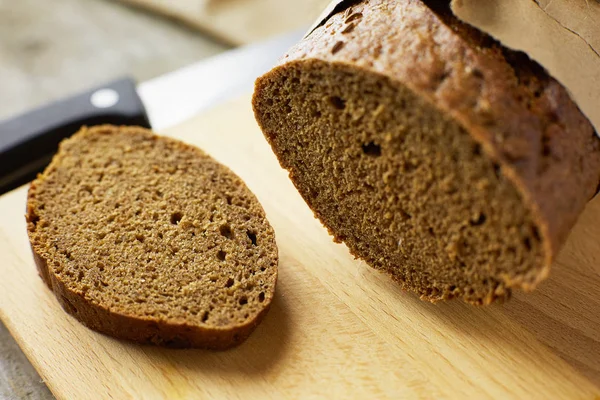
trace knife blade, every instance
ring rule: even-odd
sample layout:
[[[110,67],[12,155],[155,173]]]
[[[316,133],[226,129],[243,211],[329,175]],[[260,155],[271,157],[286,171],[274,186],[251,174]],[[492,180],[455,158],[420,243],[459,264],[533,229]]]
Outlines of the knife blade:
[[[261,42],[245,46],[225,52],[202,61],[140,84],[138,88],[138,92],[146,107],[153,129],[158,131],[182,122],[203,110],[211,107],[230,98],[252,90],[256,78],[272,68],[277,61],[288,49],[301,40],[306,29],[301,29]]]
[[[73,134],[83,125],[89,126],[107,123],[119,125],[135,125],[150,127],[157,131],[182,122],[201,111],[238,94],[252,90],[255,78],[268,70],[287,49],[302,38],[303,29],[262,42],[234,49],[143,83],[137,87],[134,80],[128,77],[119,79],[0,122],[0,195],[30,181],[49,163],[61,140]]]

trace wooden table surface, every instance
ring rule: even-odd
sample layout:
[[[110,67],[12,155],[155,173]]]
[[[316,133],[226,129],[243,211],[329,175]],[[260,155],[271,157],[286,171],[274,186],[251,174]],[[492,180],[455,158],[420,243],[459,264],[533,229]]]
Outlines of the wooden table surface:
[[[164,0],[118,0],[169,16],[231,44],[236,45],[248,44],[291,31],[310,26],[332,0],[180,0],[176,1]]]
[[[404,398],[597,399],[600,395],[600,227],[600,198],[590,202],[547,279],[535,293],[518,293],[508,304],[479,308],[456,302],[429,304],[399,289],[390,279],[351,257],[344,246],[335,244],[301,199],[277,163],[253,119],[248,95],[216,108],[164,133],[200,146],[240,175],[261,201],[275,230],[281,257],[279,282],[272,310],[247,342],[227,352],[161,349],[119,341],[88,330],[63,311],[37,275],[28,244],[23,216],[26,192],[24,187],[0,198],[0,255],[0,316],[58,399],[93,398],[196,398]]]

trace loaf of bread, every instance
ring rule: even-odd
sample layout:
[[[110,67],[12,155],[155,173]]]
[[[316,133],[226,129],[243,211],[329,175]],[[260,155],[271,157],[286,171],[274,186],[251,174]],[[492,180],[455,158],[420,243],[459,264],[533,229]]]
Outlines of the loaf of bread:
[[[279,65],[257,80],[253,100],[256,118],[277,157],[304,199],[338,242],[344,241],[352,253],[376,269],[387,272],[405,288],[430,301],[459,298],[474,304],[487,304],[508,298],[513,288],[531,290],[547,276],[552,262],[585,205],[596,192],[600,178],[600,142],[591,125],[561,85],[524,54],[506,49],[492,38],[454,18],[446,1],[394,0],[348,1],[295,47],[291,49]]]
[[[172,139],[157,136],[143,128],[102,126],[83,130],[61,143],[59,151],[45,171],[32,183],[28,194],[26,219],[30,242],[39,273],[65,310],[90,328],[117,337],[144,343],[176,347],[228,348],[242,342],[254,329],[266,313],[273,298],[276,283],[278,255],[273,231],[258,200],[235,174],[196,148]]]

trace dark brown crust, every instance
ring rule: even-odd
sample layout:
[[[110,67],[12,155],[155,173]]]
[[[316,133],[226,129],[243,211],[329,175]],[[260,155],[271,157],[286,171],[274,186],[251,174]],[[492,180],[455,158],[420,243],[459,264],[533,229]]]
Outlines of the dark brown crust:
[[[33,181],[28,192],[28,201],[26,219],[28,232],[34,260],[41,278],[52,291],[63,309],[85,325],[94,330],[117,338],[129,340],[139,343],[178,348],[204,348],[216,350],[224,350],[240,344],[252,333],[268,312],[274,293],[270,293],[265,297],[264,306],[254,319],[245,324],[239,324],[216,329],[212,329],[196,325],[170,323],[166,321],[147,317],[131,316],[113,312],[109,308],[86,300],[83,295],[68,288],[48,266],[48,261],[37,252],[34,244],[31,240],[31,235],[35,228],[36,213],[30,201],[35,198],[37,181]],[[110,129],[114,128],[104,126],[97,129]],[[129,129],[143,129],[134,127]]]
[[[133,341],[138,343],[156,345],[177,348],[205,348],[217,350],[224,350],[235,346],[243,342],[255,329],[267,313],[270,307],[270,302],[256,318],[249,324],[231,329],[213,330],[191,325],[177,325],[118,314],[98,305],[90,303],[77,293],[69,290],[57,276],[50,273],[47,266],[47,261],[37,254],[32,246],[33,256],[40,276],[46,284],[52,291],[63,309],[89,328],[114,337]]]
[[[288,52],[279,66],[257,80],[255,95],[255,111],[262,87],[272,77],[285,73],[286,68],[316,61],[349,66],[399,82],[428,101],[463,126],[483,148],[486,155],[500,166],[501,173],[512,181],[534,216],[545,250],[545,262],[540,270],[532,270],[530,276],[520,276],[508,285],[530,290],[547,276],[550,265],[587,202],[595,194],[600,178],[600,143],[591,125],[561,85],[523,55],[484,42],[490,38],[474,36],[468,31],[472,28],[446,22],[419,0],[370,0],[350,7],[331,18]],[[534,77],[536,89],[531,91],[527,77]],[[531,67],[531,72],[522,67],[523,63]],[[257,120],[261,125],[261,117],[257,111]]]

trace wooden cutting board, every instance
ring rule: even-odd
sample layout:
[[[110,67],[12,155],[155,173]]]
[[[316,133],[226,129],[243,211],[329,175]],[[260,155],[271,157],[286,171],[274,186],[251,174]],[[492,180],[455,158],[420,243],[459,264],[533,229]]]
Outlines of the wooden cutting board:
[[[276,232],[280,255],[280,278],[272,310],[247,342],[227,352],[162,349],[119,341],[88,330],[63,311],[37,275],[28,244],[23,217],[26,187],[0,197],[0,316],[58,399],[191,399],[214,398],[242,399],[391,398],[600,399],[600,199],[591,201],[554,266],[550,278],[533,294],[518,293],[509,304],[478,308],[458,302],[428,304],[401,290],[385,276],[351,257],[344,246],[335,244],[301,199],[272,154],[254,121],[248,96],[223,105],[165,133],[201,147],[237,172],[260,199]]]

